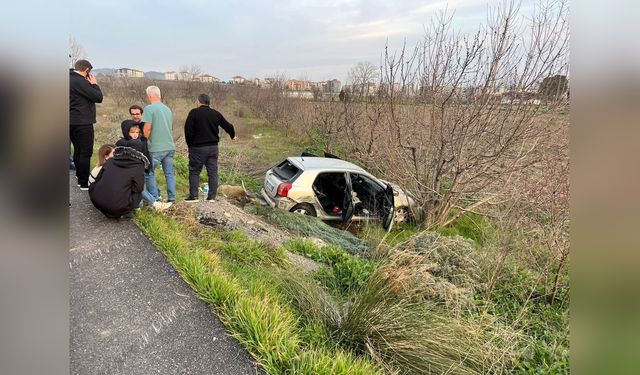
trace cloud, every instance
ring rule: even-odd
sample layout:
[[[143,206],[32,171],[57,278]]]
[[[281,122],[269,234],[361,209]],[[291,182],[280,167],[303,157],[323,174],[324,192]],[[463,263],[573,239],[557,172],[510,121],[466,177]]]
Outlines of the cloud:
[[[450,10],[456,9],[456,17],[461,16],[462,22],[477,24],[479,17],[486,14],[487,0],[456,0],[429,2],[418,0],[310,0],[252,1],[248,0],[224,1],[189,0],[178,3],[165,0],[144,0],[134,4],[120,0],[113,0],[108,2],[91,1],[79,11],[71,11],[71,31],[82,43],[97,67],[119,67],[124,65],[145,70],[175,70],[186,64],[198,64],[208,73],[226,80],[234,75],[259,76],[264,71],[301,71],[306,69],[310,79],[325,79],[330,69],[335,69],[336,78],[344,77],[350,67],[359,61],[378,62],[387,42],[391,48],[400,47],[406,38],[408,46],[420,39],[424,32],[423,27],[432,15],[448,6]]]

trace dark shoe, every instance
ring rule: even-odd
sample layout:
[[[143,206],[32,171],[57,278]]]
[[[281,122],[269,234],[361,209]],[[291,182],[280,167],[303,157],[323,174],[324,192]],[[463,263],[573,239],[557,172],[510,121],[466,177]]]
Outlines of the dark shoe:
[[[75,169],[75,164],[74,163],[70,163],[70,170],[75,170],[76,168]]]
[[[84,191],[88,191],[89,189],[89,188],[88,184],[79,184],[80,190]]]
[[[215,199],[215,197],[210,197],[206,198],[206,201],[209,202],[213,202],[217,201]]]
[[[196,197],[190,196],[185,199],[185,203],[186,202],[190,203],[197,202],[200,200]]]
[[[134,218],[134,214],[131,212],[130,212],[126,214],[121,216],[120,219],[130,219]]]

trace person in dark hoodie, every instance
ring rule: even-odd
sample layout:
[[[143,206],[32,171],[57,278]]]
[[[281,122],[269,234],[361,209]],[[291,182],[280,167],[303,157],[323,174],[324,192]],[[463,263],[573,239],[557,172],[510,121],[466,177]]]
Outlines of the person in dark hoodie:
[[[77,61],[74,66],[70,71],[69,83],[70,87],[69,121],[70,127],[70,139],[73,145],[73,160],[76,170],[76,176],[81,190],[88,190],[88,183],[90,171],[90,161],[93,153],[94,133],[93,125],[96,121],[96,108],[95,104],[103,102],[103,95],[100,88],[97,84],[96,78],[90,74],[92,67],[90,62],[82,59]]]
[[[90,185],[89,190],[90,199],[96,208],[109,218],[129,217],[134,209],[138,207],[143,198],[144,182],[144,170],[149,167],[149,160],[143,153],[143,146],[141,140],[133,139],[122,142],[116,146],[113,157],[106,162],[96,178],[95,182]],[[169,204],[161,202],[150,202],[153,208],[159,211],[169,208]]]
[[[123,138],[116,142],[116,146],[122,146],[126,145],[127,141],[135,139],[139,140],[142,144],[142,153],[146,156],[149,161],[152,161],[148,150],[147,139],[142,136],[142,131],[141,127],[137,124],[132,123],[127,126],[122,128],[123,134]],[[145,172],[149,172],[150,164],[149,167],[145,168]]]

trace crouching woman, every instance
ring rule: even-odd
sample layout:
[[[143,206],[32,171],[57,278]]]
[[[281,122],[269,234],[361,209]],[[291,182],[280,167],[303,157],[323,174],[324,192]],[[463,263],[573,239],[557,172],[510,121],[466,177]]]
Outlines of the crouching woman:
[[[113,157],[106,162],[89,189],[89,195],[93,205],[106,216],[110,218],[130,217],[133,210],[139,206],[143,197],[144,183],[144,172],[150,163],[148,159],[143,153],[143,146],[140,140],[131,140],[121,143],[115,149]]]

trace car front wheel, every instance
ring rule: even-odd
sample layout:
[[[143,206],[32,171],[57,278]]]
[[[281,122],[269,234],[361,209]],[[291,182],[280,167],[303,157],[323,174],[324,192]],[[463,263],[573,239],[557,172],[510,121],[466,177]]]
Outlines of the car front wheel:
[[[299,204],[298,204],[291,209],[290,211],[294,213],[300,214],[308,216],[313,216],[313,217],[317,216],[314,207],[309,204],[303,203]]]

